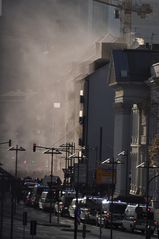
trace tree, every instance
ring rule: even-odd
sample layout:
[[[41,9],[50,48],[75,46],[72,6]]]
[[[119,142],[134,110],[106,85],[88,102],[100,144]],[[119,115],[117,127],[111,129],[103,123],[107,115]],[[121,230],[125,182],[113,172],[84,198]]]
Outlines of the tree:
[[[153,139],[152,143],[153,144],[149,145],[148,153],[149,151],[149,157],[151,161],[152,165],[154,163],[159,163],[159,136],[157,135],[155,135]]]

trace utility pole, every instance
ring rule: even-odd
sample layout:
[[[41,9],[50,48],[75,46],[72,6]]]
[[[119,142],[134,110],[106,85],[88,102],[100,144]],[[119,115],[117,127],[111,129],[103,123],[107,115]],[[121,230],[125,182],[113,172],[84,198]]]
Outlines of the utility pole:
[[[54,148],[50,148],[50,149],[44,152],[44,154],[50,154],[51,156],[51,169],[50,178],[51,176],[50,185],[50,192],[51,196],[50,205],[49,222],[50,224],[52,221],[52,207],[53,201],[52,203],[53,196],[52,198],[53,194],[53,158],[54,154],[62,154],[58,149]]]
[[[20,146],[16,145],[16,147],[12,147],[7,150],[11,151],[15,151],[16,153],[15,166],[15,176],[17,179],[18,174],[17,176],[18,172],[18,152],[21,151],[26,151],[25,148],[24,148]]]

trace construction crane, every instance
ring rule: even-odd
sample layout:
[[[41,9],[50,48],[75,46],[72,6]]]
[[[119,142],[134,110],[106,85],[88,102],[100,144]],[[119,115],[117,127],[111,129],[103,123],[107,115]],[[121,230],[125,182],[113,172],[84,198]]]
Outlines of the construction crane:
[[[93,0],[93,1],[108,5],[109,6],[111,6],[115,8],[114,14],[115,18],[119,18],[121,23],[121,31],[123,34],[124,39],[126,36],[132,32],[132,13],[134,12],[139,16],[142,18],[145,18],[147,14],[151,14],[152,13],[152,9],[150,5],[150,4],[145,3],[138,5],[139,4],[134,4],[133,6],[132,1],[134,0],[124,0],[120,1],[106,0]]]

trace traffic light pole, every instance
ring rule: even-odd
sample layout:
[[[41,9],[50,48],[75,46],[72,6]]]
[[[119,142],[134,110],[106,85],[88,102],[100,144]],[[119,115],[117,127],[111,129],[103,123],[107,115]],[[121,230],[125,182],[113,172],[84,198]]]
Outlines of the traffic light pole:
[[[49,222],[50,224],[52,221],[52,193],[53,195],[52,191],[53,192],[52,188],[53,178],[53,158],[54,152],[53,154],[53,149],[51,149],[51,171],[50,178],[51,176],[50,190],[51,195],[50,206]]]

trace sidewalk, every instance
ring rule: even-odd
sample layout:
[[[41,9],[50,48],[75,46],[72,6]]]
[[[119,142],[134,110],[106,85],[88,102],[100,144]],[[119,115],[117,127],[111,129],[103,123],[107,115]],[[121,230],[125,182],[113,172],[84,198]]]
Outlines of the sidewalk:
[[[11,231],[10,226],[11,225],[10,212],[9,208],[7,208],[6,212],[8,213],[4,215],[3,231],[3,235],[2,239],[20,239],[24,238],[26,239],[30,239],[32,238],[31,234],[30,236],[31,220],[35,220],[37,223],[37,227],[36,229],[37,233],[35,237],[35,238],[40,239],[67,239],[74,238],[75,229],[74,226],[74,221],[71,222],[70,219],[64,218],[60,218],[59,223],[57,223],[57,219],[58,218],[53,215],[52,216],[52,221],[53,222],[49,223],[49,213],[44,213],[44,212],[37,209],[37,211],[30,208],[26,207],[25,208],[23,204],[18,204],[16,210],[16,214],[14,215],[13,226],[13,237],[10,236]],[[81,223],[78,227],[77,233],[78,235],[78,239],[82,238],[83,227],[83,223]],[[28,222],[26,226],[24,228],[23,223],[23,218],[22,216],[24,211],[26,211],[28,216],[27,220]],[[86,233],[90,234],[90,228],[89,229],[87,226]],[[86,237],[89,239],[93,239],[98,237],[94,236],[92,237]],[[25,233],[25,238],[24,235],[24,231]]]
[[[50,215],[49,212],[44,212],[38,209],[37,210],[27,206],[25,206],[23,202],[20,202],[20,203],[16,205],[16,208],[13,216],[15,220],[23,222],[23,215],[25,211],[27,214],[27,220],[29,223],[32,219],[33,220],[37,221],[37,224],[47,226],[57,226],[62,227],[60,226],[66,227],[70,227],[70,225],[65,223],[66,224],[61,223],[59,217],[59,222],[58,224],[58,220],[57,216],[54,215],[54,212],[52,212],[51,222],[50,224],[49,219]],[[10,203],[7,203],[7,206],[4,207],[4,218],[10,218],[11,216],[11,208]]]

